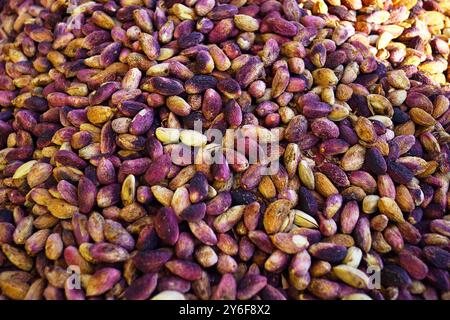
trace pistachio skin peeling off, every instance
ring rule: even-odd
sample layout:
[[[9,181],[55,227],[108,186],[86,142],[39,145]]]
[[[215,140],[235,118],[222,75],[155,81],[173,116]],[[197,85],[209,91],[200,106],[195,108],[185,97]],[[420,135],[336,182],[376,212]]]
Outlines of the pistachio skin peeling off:
[[[449,75],[450,1],[438,0],[131,0],[79,1],[77,5],[51,0],[5,0],[0,7],[0,300],[83,300],[88,299],[135,300],[450,300],[450,191],[450,94]],[[72,271],[79,275],[79,287],[72,286]],[[276,170],[266,170],[275,162]]]

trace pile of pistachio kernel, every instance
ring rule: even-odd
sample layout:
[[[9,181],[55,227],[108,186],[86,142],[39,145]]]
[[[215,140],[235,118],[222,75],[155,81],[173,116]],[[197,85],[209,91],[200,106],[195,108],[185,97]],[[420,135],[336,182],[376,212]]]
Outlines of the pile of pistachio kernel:
[[[141,0],[99,1],[5,0],[0,2],[0,299],[80,300],[85,299],[228,299],[251,300],[370,299],[377,300],[450,299],[449,132],[450,124],[448,69],[450,26],[450,1],[386,0],[177,0],[165,1]],[[250,159],[250,151],[267,144],[278,147],[255,159]],[[213,132],[224,134],[221,144],[213,139]],[[175,158],[176,150],[187,152],[189,157]],[[274,173],[265,170],[273,163],[280,165]],[[221,161],[207,161],[212,154]]]

